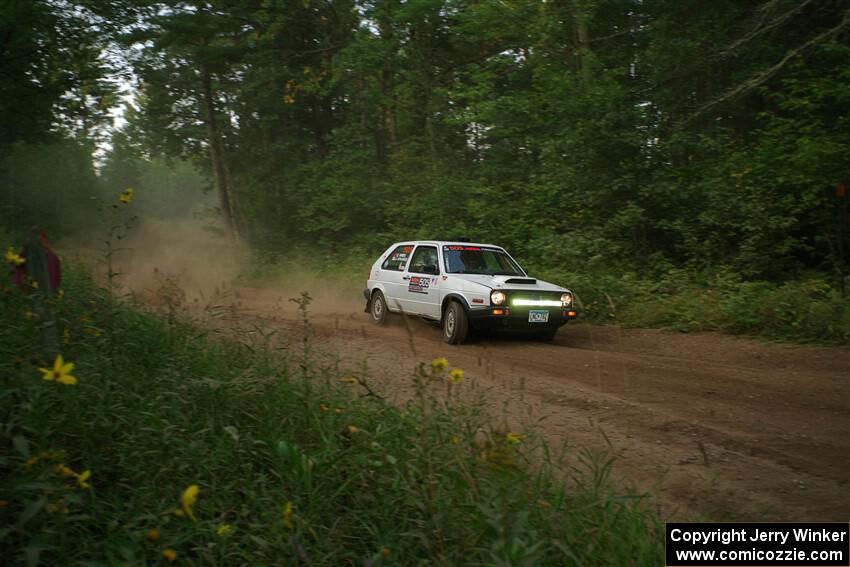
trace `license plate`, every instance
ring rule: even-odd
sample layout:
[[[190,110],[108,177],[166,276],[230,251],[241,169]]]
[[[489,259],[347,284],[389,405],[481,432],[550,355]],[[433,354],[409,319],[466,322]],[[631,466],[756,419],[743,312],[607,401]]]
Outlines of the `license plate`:
[[[532,323],[536,323],[540,322],[544,323],[548,322],[549,312],[548,310],[529,310],[529,316],[528,321]]]

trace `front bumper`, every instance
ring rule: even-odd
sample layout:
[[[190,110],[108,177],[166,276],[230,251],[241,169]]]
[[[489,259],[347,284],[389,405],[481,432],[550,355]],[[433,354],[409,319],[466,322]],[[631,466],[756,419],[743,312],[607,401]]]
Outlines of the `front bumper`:
[[[530,332],[545,331],[557,329],[576,318],[577,312],[572,308],[566,309],[554,307],[547,308],[518,306],[502,307],[491,306],[489,307],[469,310],[469,319],[472,326],[477,329],[497,329],[515,332]],[[529,311],[548,311],[548,320],[544,322],[529,322]]]

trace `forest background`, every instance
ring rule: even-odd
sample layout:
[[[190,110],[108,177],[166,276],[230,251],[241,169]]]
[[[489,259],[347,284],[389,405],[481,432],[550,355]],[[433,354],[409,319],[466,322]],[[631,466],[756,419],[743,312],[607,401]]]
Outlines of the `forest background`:
[[[88,231],[99,199],[135,187],[140,214],[168,219],[189,216],[204,199],[213,206],[220,238],[209,237],[211,248],[233,238],[249,245],[257,266],[268,267],[309,257],[312,268],[359,277],[382,250],[399,239],[463,237],[502,244],[536,275],[551,278],[578,291],[589,317],[633,324],[752,333],[799,340],[850,343],[850,225],[846,187],[850,180],[850,10],[845,0],[406,0],[168,0],[2,0],[0,12],[0,223],[14,231],[37,223],[55,237]]]

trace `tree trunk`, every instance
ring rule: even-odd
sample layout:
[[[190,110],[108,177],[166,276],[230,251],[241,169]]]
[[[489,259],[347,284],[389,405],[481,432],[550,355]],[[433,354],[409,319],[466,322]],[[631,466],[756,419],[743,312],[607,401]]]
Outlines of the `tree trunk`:
[[[206,122],[210,157],[214,180],[225,225],[228,236],[234,240],[238,240],[238,232],[234,219],[232,201],[229,184],[229,178],[222,145],[220,128],[218,126],[214,95],[212,85],[211,74],[206,66],[201,66],[202,100]]]
[[[395,59],[396,55],[394,49],[386,51],[380,77],[381,100],[379,109],[381,118],[380,130],[381,141],[380,146],[384,156],[397,152],[398,143],[398,135],[396,109],[397,105],[395,86],[396,63]],[[394,32],[393,25],[388,16],[383,16],[378,22],[381,42],[384,47],[388,46],[392,47],[394,39]]]
[[[572,4],[572,10],[576,28],[575,28],[577,47],[577,64],[583,79],[589,79],[589,68],[586,63],[585,59],[590,51],[590,41],[587,23],[588,15],[587,7],[582,0],[574,0]]]

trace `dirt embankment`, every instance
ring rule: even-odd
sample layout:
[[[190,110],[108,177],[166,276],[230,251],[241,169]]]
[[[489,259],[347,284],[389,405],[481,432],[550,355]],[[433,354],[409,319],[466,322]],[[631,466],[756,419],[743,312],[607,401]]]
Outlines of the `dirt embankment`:
[[[614,475],[648,495],[664,518],[698,518],[718,520],[848,520],[850,510],[850,349],[785,346],[711,334],[682,335],[652,330],[633,330],[577,324],[563,328],[551,345],[509,338],[485,337],[463,346],[445,345],[438,326],[413,318],[406,324],[397,316],[384,327],[373,326],[355,294],[326,291],[311,305],[311,324],[325,350],[340,357],[340,364],[354,370],[368,365],[370,380],[390,398],[401,401],[410,395],[412,370],[418,364],[443,355],[487,396],[511,425],[534,420],[550,442],[607,450],[615,455]],[[290,329],[298,325],[295,305],[286,300],[298,294],[277,290],[242,288],[237,291],[246,313],[265,319],[269,325]]]

